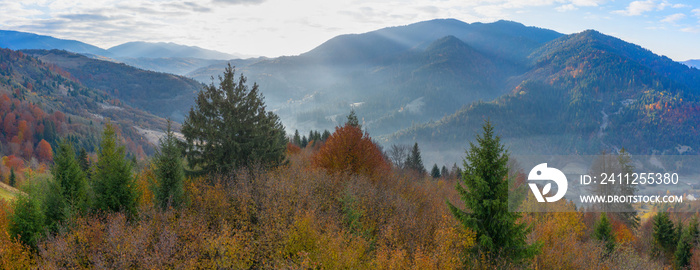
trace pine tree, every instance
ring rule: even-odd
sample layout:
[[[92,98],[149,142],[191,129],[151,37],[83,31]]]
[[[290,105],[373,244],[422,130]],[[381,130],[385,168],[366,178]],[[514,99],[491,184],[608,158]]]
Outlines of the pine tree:
[[[616,244],[614,236],[612,234],[612,228],[609,220],[606,213],[604,211],[600,216],[599,220],[595,223],[593,237],[598,240],[603,242],[605,246],[606,251],[609,255],[614,249]]]
[[[300,135],[298,130],[295,130],[295,132],[293,136],[292,143],[297,146],[301,146],[301,140]]]
[[[8,180],[8,184],[13,187],[16,185],[16,175],[13,167],[12,169],[11,167],[10,172],[9,178]]]
[[[38,241],[40,240],[44,231],[44,215],[37,197],[31,197],[21,194],[16,197],[13,203],[13,208],[14,210],[9,223],[8,230],[11,236],[18,238],[22,243],[36,249]]]
[[[692,250],[695,245],[693,231],[690,227],[684,230],[676,247],[675,256],[675,261],[676,269],[682,269],[688,266],[690,262],[692,255]],[[694,231],[697,232],[697,229]]]
[[[440,170],[437,165],[438,164],[434,164],[434,166],[432,168],[431,172],[431,176],[434,178],[440,178],[441,174],[440,175]]]
[[[323,135],[322,133],[321,140],[324,142],[328,140],[328,139],[331,135],[330,131],[326,130],[324,130]]]
[[[178,141],[173,132],[171,126],[171,120],[167,121],[167,129],[164,137],[160,139],[159,144],[160,149],[156,153],[154,157],[154,163],[156,167],[155,172],[157,180],[157,186],[155,190],[155,197],[161,207],[165,209],[169,206],[176,208],[182,205],[184,198],[184,169],[182,164],[180,148],[178,146]]]
[[[359,121],[353,108],[350,113],[347,117],[347,120],[346,124],[362,129],[361,124],[360,126]]]
[[[418,172],[421,174],[425,174],[425,167],[424,167],[420,151],[417,143],[414,143],[414,145],[404,165],[408,168]]]
[[[472,252],[478,257],[485,256],[494,259],[506,259],[517,263],[527,258],[534,256],[538,251],[539,245],[528,245],[525,240],[530,230],[524,223],[518,223],[521,214],[514,212],[510,212],[508,208],[508,155],[500,141],[499,137],[495,136],[490,122],[486,121],[483,127],[484,133],[476,136],[477,145],[470,142],[470,148],[466,153],[464,164],[465,172],[462,176],[461,183],[456,188],[465,206],[463,210],[447,202],[450,210],[457,220],[465,227],[475,232],[476,236],[476,244]]]
[[[249,88],[246,84],[246,78],[241,75],[237,82],[234,77],[235,73],[234,68],[229,64],[220,80],[218,88],[213,83],[200,91],[197,97],[195,106],[191,109],[182,126],[182,132],[186,140],[185,152],[188,163],[195,173],[211,173],[215,172],[228,173],[240,168],[255,164],[266,166],[275,166],[283,162],[285,155],[287,140],[285,131],[278,116],[271,112],[267,111],[257,84]]]
[[[117,145],[115,129],[110,123],[105,125],[97,163],[95,173],[95,205],[98,210],[115,212],[123,210],[129,215],[134,216],[136,212],[137,195],[130,161],[126,159],[125,148]]]
[[[76,214],[83,213],[87,210],[88,204],[88,187],[86,177],[74,155],[75,153],[73,147],[67,140],[59,144],[54,159],[54,165],[51,172],[53,177],[51,192],[47,196],[45,208],[47,224],[51,230],[55,231],[61,222],[71,219]]]
[[[441,177],[446,178],[450,177],[449,176],[449,172],[446,166],[444,165],[443,164],[441,171]]]
[[[308,140],[305,135],[303,137],[302,135],[301,143],[300,147],[302,148],[306,148],[306,147],[308,144]]]

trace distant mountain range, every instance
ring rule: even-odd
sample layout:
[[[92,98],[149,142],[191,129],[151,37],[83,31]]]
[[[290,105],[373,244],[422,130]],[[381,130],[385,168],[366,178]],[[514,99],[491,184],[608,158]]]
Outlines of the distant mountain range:
[[[171,43],[160,42],[156,43],[146,42],[129,42],[109,48],[107,51],[118,57],[139,58],[184,58],[182,57],[216,60],[226,60],[240,58],[240,56],[205,49],[195,46],[188,46]]]
[[[0,47],[14,50],[29,49],[46,49],[44,50],[59,49],[84,54],[90,54],[108,57],[114,57],[114,55],[106,50],[95,46],[78,41],[72,40],[59,39],[54,37],[29,33],[14,31],[0,30]]]
[[[684,61],[683,63],[691,67],[699,68],[700,70],[700,60],[686,60],[688,61]]]
[[[120,48],[139,58],[122,58],[126,53],[112,48],[108,52],[112,57],[141,68],[182,74],[207,84],[223,72],[226,63],[230,63],[252,83],[257,82],[269,108],[279,114],[290,133],[297,129],[304,133],[312,129],[331,129],[342,122],[352,108],[360,116],[363,127],[383,144],[419,142],[428,160],[443,164],[461,160],[464,148],[488,118],[514,154],[592,154],[624,148],[635,154],[668,153],[696,154],[700,148],[700,70],[688,67],[698,63],[690,61],[681,64],[637,46],[592,30],[570,35],[508,21],[471,24],[452,19],[440,19],[381,29],[367,33],[338,36],[303,54],[285,57],[225,60],[177,57],[171,53],[183,49],[189,56],[214,57],[210,51],[191,52],[192,47],[137,43]],[[181,121],[202,84],[182,77],[136,69],[128,66],[58,51],[24,51],[68,72],[87,87],[102,90],[130,106]],[[171,54],[156,55],[154,47],[171,46],[162,50]],[[144,58],[149,55],[163,58]]]

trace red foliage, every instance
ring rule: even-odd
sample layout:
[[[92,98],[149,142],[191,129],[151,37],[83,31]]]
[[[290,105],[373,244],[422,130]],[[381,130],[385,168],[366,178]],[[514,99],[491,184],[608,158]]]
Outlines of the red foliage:
[[[47,141],[42,139],[39,143],[37,147],[38,153],[38,155],[41,161],[51,161],[53,157],[53,154],[51,146]]]
[[[371,139],[367,133],[363,134],[360,128],[346,124],[344,127],[336,128],[336,130],[321,148],[312,158],[312,164],[317,167],[323,168],[332,173],[339,172],[348,172],[354,174],[360,174],[370,176],[377,176],[385,172],[389,171],[389,166],[378,147]]]
[[[5,166],[8,167],[15,169],[17,171],[21,171],[24,167],[24,160],[20,158],[13,155],[3,157],[3,161]]]
[[[292,154],[298,154],[301,150],[302,149],[298,146],[297,146],[290,142],[288,142],[287,145],[287,153],[291,155]]]

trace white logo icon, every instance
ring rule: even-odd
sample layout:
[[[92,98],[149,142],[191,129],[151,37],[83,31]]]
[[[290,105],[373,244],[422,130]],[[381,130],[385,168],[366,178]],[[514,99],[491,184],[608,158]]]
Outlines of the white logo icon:
[[[565,175],[559,169],[547,167],[547,163],[541,163],[533,168],[530,172],[528,177],[528,181],[540,181],[542,180],[553,181],[558,185],[558,190],[556,194],[546,198],[546,202],[555,202],[563,198],[568,188],[568,182]],[[541,192],[540,191],[535,183],[528,183],[531,189],[538,202],[545,202],[545,198],[543,196],[548,194],[551,190],[551,183],[546,184]]]

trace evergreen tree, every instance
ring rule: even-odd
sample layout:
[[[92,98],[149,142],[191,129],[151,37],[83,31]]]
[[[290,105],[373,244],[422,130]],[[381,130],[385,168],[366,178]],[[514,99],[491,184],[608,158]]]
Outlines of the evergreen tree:
[[[443,165],[441,171],[441,177],[446,178],[450,177],[449,176],[449,172],[446,166]]]
[[[86,177],[89,173],[89,169],[90,167],[89,158],[86,150],[83,146],[80,151],[79,153],[78,160],[80,167],[86,175]]]
[[[667,254],[672,254],[675,248],[677,243],[676,232],[674,225],[669,216],[668,212],[662,212],[653,217],[653,235],[654,241],[657,247],[663,252]]]
[[[182,154],[178,146],[178,141],[171,128],[171,121],[167,121],[167,129],[164,137],[160,139],[159,144],[160,149],[156,153],[154,157],[154,163],[156,167],[155,172],[157,180],[157,185],[155,191],[155,197],[160,206],[164,209],[170,206],[176,208],[180,206],[184,199],[184,170],[180,154]]]
[[[524,223],[518,223],[521,214],[514,212],[510,212],[508,208],[508,155],[500,141],[500,137],[495,136],[490,122],[486,121],[483,127],[484,133],[476,136],[477,145],[470,142],[470,148],[466,153],[464,164],[465,172],[462,176],[462,184],[458,184],[456,188],[465,206],[464,211],[448,202],[449,209],[458,221],[465,227],[475,232],[476,236],[476,244],[473,251],[478,257],[485,256],[494,259],[498,258],[510,260],[517,263],[524,259],[534,256],[538,251],[539,245],[528,245],[525,240],[530,230]]]
[[[136,214],[137,195],[130,161],[126,159],[125,150],[124,146],[117,145],[115,129],[110,123],[105,125],[94,177],[95,185],[95,205],[98,210],[114,212],[124,210],[128,214],[132,216]]]
[[[414,143],[414,145],[404,165],[408,168],[423,174],[425,173],[425,167],[424,167],[420,151],[417,143]]]
[[[348,124],[352,126],[357,127],[361,129],[361,126],[354,110],[353,108],[350,113],[347,117],[347,121],[346,124]]]
[[[207,173],[218,172],[227,173],[254,164],[260,164],[266,166],[275,166],[283,162],[285,155],[287,140],[284,129],[279,118],[276,114],[267,111],[257,84],[249,88],[246,84],[246,78],[241,75],[237,82],[234,77],[235,73],[234,68],[229,64],[220,80],[218,88],[213,83],[200,91],[197,97],[195,106],[191,109],[182,126],[182,132],[186,140],[185,152],[188,163],[196,173]]]
[[[305,135],[302,138],[300,147],[303,148],[305,148],[308,144],[308,140]]]
[[[309,134],[308,139],[308,143],[312,145],[310,146],[314,146],[316,142],[314,139],[314,135],[313,131],[310,131]]]
[[[690,262],[692,255],[692,250],[694,246],[694,239],[693,232],[690,227],[684,230],[676,247],[675,256],[675,261],[676,269],[682,269],[688,266]]]
[[[71,219],[76,214],[83,213],[87,210],[88,204],[88,187],[85,175],[76,159],[74,150],[70,142],[65,141],[58,144],[54,158],[54,165],[51,172],[53,177],[51,185],[51,190],[47,196],[45,207],[47,224],[51,230],[55,231],[61,222]]]
[[[438,164],[434,164],[434,166],[432,168],[431,172],[431,176],[434,178],[439,178],[441,176],[440,171],[440,170],[437,165]]]
[[[30,197],[20,193],[13,202],[13,207],[14,211],[10,219],[8,229],[11,236],[18,237],[21,242],[35,249],[37,248],[37,242],[41,239],[44,232],[44,215],[37,197]]]
[[[607,254],[611,253],[614,249],[616,244],[614,236],[612,234],[612,228],[609,220],[606,213],[602,212],[599,219],[596,223],[594,227],[593,237],[598,240],[603,242],[605,246]]]
[[[298,130],[295,130],[295,132],[293,136],[292,143],[297,146],[301,146],[301,140],[300,135]]]
[[[11,167],[10,172],[9,178],[8,180],[8,184],[13,187],[16,185],[16,175],[13,167],[12,169]]]

